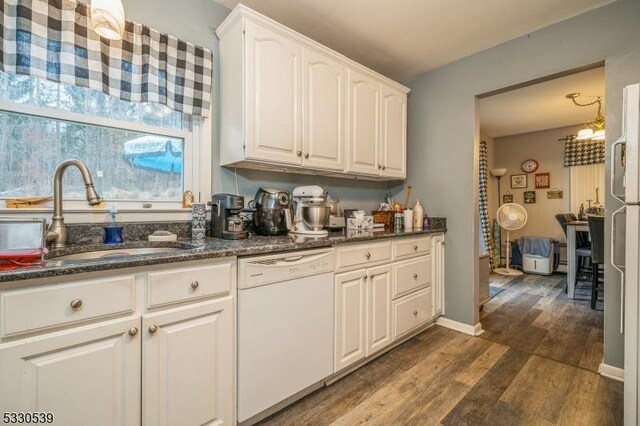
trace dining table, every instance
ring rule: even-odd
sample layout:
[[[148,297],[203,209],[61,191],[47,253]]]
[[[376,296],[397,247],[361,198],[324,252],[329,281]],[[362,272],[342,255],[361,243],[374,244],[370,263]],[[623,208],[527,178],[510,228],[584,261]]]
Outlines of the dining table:
[[[577,242],[576,233],[583,231],[589,232],[588,221],[572,221],[566,223],[567,231],[567,292],[569,300],[574,298],[577,266],[576,248],[577,250]]]

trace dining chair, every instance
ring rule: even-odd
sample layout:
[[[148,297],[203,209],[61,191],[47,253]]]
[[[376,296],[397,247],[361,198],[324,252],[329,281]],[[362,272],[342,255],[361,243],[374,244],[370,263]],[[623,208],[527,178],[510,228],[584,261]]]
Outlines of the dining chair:
[[[576,234],[576,249],[577,265],[574,285],[577,285],[581,274],[591,272],[587,265],[587,261],[591,258],[591,246],[589,240],[589,233],[584,231],[578,231]],[[555,217],[562,228],[566,237],[568,238],[567,231],[567,222],[577,221],[576,214],[570,213],[566,213],[556,214]],[[567,287],[565,285],[565,292],[567,291]]]
[[[591,237],[591,251],[592,275],[591,309],[595,309],[597,300],[601,275],[599,269],[601,265],[604,270],[605,255],[604,252],[605,241],[604,232],[604,216],[588,216],[588,222],[589,230]],[[602,283],[604,288],[604,277]]]

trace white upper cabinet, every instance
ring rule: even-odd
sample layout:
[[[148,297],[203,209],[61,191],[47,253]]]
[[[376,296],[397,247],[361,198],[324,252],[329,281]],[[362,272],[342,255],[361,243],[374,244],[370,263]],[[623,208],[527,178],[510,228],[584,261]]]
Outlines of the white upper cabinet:
[[[311,48],[305,48],[303,55],[303,88],[304,110],[302,123],[303,129],[303,166],[340,171],[344,170],[344,151],[346,131],[346,104],[345,87],[346,73],[344,65],[330,56]]]
[[[381,97],[382,101],[381,114],[382,134],[381,138],[380,153],[381,175],[392,178],[399,178],[404,179],[406,176],[406,150],[407,140],[406,135],[407,123],[406,119],[407,115],[407,94],[383,83],[381,86]]]
[[[247,22],[245,31],[246,45],[246,121],[246,158],[271,161],[286,164],[300,164],[300,147],[301,131],[300,127],[302,46],[276,33],[263,28],[251,22]]]
[[[407,88],[370,70],[284,26],[242,5],[238,5],[215,31],[220,40],[221,64],[221,124],[220,165],[228,166],[334,176],[348,175],[373,180],[405,179],[406,175],[406,138]]]
[[[380,171],[378,167],[379,162],[380,126],[379,122],[380,114],[380,83],[374,77],[351,69],[349,75],[349,157],[348,172],[369,175],[379,175]]]

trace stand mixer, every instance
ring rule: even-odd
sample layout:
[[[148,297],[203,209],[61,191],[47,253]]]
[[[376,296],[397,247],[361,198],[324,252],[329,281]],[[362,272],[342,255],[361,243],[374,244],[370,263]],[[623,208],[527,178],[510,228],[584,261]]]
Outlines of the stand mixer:
[[[324,227],[328,222],[330,214],[330,207],[326,204],[327,193],[322,187],[315,185],[296,187],[293,191],[293,198],[295,205],[295,213],[294,224],[290,232],[296,234],[301,234],[320,237],[327,236],[328,232]]]

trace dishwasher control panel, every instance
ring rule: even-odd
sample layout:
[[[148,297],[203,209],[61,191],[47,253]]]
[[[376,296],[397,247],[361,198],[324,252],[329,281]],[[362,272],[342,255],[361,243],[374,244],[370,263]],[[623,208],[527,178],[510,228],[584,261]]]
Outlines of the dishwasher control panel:
[[[244,258],[238,259],[238,288],[243,289],[305,277],[334,271],[334,256],[333,249],[321,249],[272,255]]]

